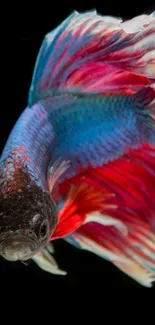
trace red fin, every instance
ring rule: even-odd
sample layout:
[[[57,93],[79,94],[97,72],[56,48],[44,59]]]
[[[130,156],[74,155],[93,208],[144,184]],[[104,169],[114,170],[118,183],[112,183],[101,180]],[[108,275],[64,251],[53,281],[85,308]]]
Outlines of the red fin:
[[[117,197],[120,201],[119,202],[120,208],[124,212],[124,207],[128,207],[128,209],[132,209],[139,217],[138,218],[147,220],[154,231],[155,229],[155,202],[154,198],[155,188],[155,147],[154,149],[144,144],[140,149],[134,151],[131,150],[129,154],[118,160],[103,167],[99,168],[90,171],[90,177],[93,177],[95,182],[105,186],[117,195]]]
[[[80,247],[88,250],[109,260],[127,274],[143,285],[149,287],[155,279],[155,202],[154,198],[155,192],[155,146],[154,148],[144,144],[139,150],[132,151],[127,155],[116,161],[102,167],[94,169],[90,168],[87,172],[72,180],[77,192],[78,184],[86,184],[81,187],[80,195],[75,195],[71,205],[68,200],[60,212],[60,222],[57,227],[55,235],[61,233],[61,226],[63,234],[67,235],[72,232],[71,236],[75,242],[79,243]],[[61,191],[62,196],[70,183],[62,184]],[[68,227],[70,220],[72,225],[72,231]],[[78,224],[76,224],[77,218],[78,214]]]
[[[67,192],[68,194],[63,206],[59,213],[59,220],[56,228],[52,236],[52,240],[58,238],[63,237],[73,232],[80,227],[84,223],[88,222],[87,217],[90,212],[103,211],[107,206],[106,201],[109,197],[106,191],[100,191],[93,187],[94,186],[90,187],[89,184],[82,182],[81,185],[77,184],[75,179],[72,184],[71,188]],[[61,189],[62,193],[66,193],[66,188],[70,188],[68,187],[66,182]],[[111,209],[114,207],[108,205]]]

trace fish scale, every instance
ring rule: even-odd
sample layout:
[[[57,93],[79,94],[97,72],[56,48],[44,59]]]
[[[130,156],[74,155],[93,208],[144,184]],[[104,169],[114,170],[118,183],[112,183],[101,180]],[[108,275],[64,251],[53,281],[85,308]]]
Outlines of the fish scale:
[[[56,146],[52,151],[52,161],[60,158],[65,159],[70,159],[72,162],[72,168],[77,158],[81,155],[80,160],[82,167],[86,167],[86,160],[94,167],[115,159],[126,152],[126,150],[129,145],[134,147],[139,145],[139,131],[137,128],[137,119],[135,103],[130,96],[93,96],[87,95],[79,97],[75,95],[75,100],[64,111],[61,106],[60,109],[57,105],[56,109],[51,109],[50,117],[56,137]],[[97,148],[100,143],[99,150],[100,154],[99,155]],[[52,105],[54,108],[54,98]],[[67,173],[71,172],[68,168]],[[128,137],[128,133],[130,133],[130,137]],[[72,170],[72,176],[74,171]]]

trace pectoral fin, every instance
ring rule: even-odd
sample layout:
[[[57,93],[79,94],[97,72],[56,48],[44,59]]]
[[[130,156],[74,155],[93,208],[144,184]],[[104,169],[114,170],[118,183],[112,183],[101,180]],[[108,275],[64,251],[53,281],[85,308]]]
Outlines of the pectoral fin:
[[[54,252],[53,246],[50,242],[42,251],[38,253],[33,257],[33,261],[43,270],[50,273],[60,275],[66,275],[66,272],[60,269],[53,256],[50,254]]]

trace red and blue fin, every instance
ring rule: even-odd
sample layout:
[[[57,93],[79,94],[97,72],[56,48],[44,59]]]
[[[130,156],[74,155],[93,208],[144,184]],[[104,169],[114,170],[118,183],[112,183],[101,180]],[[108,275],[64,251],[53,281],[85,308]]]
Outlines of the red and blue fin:
[[[143,145],[143,147],[135,151],[131,151],[129,155],[124,156],[116,161],[95,169],[90,168],[83,174],[74,178],[69,182],[68,180],[60,186],[59,191],[60,197],[64,199],[64,204],[60,205],[59,222],[51,239],[59,238],[63,238],[72,244],[82,249],[88,250],[110,261],[129,276],[142,285],[147,287],[151,287],[155,278],[155,202],[154,198],[155,194],[155,148],[151,147],[147,145]]]
[[[98,15],[95,11],[81,14],[75,11],[54,30],[45,36],[36,62],[29,92],[29,96],[28,105],[31,106],[43,98],[47,100],[56,92],[73,92],[77,91],[81,93],[132,93],[151,83],[151,79],[155,79],[155,19],[154,14],[148,15],[141,15],[130,20],[125,21],[111,17]]]

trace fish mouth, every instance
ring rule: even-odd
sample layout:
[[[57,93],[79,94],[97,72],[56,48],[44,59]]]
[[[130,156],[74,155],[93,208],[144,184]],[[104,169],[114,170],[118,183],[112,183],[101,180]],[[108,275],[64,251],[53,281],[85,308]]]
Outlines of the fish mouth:
[[[0,247],[0,253],[6,260],[13,261],[19,261],[17,260],[24,261],[30,259],[35,253],[37,250],[38,246],[35,240],[23,234],[10,234],[6,239],[1,242]]]

